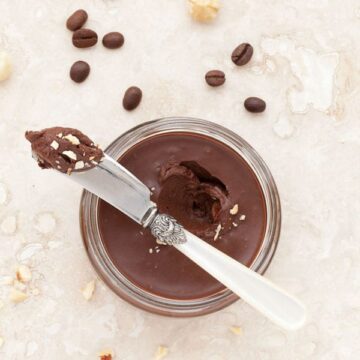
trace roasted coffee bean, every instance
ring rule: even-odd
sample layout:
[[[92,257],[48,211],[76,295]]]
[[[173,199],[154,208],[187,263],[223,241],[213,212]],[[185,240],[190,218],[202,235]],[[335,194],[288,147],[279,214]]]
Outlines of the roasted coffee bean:
[[[98,37],[96,33],[92,30],[83,28],[85,29],[80,29],[75,31],[73,34],[72,41],[74,46],[78,48],[85,48],[93,46],[97,43]]]
[[[79,29],[84,25],[88,18],[88,15],[86,11],[82,9],[80,9],[76,11],[67,19],[66,26],[69,30],[74,31]]]
[[[75,82],[80,83],[84,81],[88,76],[90,72],[90,68],[89,64],[83,61],[76,61],[72,66],[70,70],[70,78]]]
[[[213,87],[216,87],[224,84],[225,80],[225,73],[219,70],[211,70],[206,73],[205,78],[207,84]]]
[[[133,86],[129,88],[128,88],[125,93],[123,99],[123,106],[126,110],[130,111],[136,108],[139,104],[141,100],[142,96],[142,90],[137,87]]]
[[[111,49],[116,49],[121,47],[124,43],[124,37],[121,33],[117,32],[110,32],[103,37],[102,42],[105,47]]]
[[[234,49],[231,56],[232,60],[235,64],[239,66],[247,64],[250,60],[253,54],[253,48],[250,44],[246,43],[242,43]]]
[[[255,97],[250,97],[246,99],[244,103],[244,107],[250,112],[257,113],[263,112],[266,108],[266,104],[265,101],[259,98]]]

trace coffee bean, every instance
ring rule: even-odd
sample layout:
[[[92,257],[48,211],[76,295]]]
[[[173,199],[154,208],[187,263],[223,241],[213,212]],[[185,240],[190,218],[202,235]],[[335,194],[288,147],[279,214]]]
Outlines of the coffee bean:
[[[74,46],[78,48],[85,48],[93,46],[97,43],[98,37],[96,33],[92,30],[83,28],[85,29],[80,29],[75,31],[73,34],[72,41]]]
[[[80,9],[76,11],[67,19],[66,26],[69,30],[74,31],[79,29],[84,25],[88,18],[88,15],[86,11],[82,9]]]
[[[225,80],[225,73],[219,70],[211,70],[206,73],[205,78],[207,84],[213,87],[216,87],[224,84]]]
[[[102,41],[103,45],[107,48],[112,49],[120,48],[124,43],[124,37],[121,33],[117,32],[110,32],[103,37]]]
[[[123,99],[123,107],[127,110],[129,111],[135,109],[139,104],[141,100],[142,96],[142,90],[137,87],[133,86],[129,88],[128,88],[125,93]]]
[[[74,82],[79,83],[83,82],[88,76],[90,72],[90,68],[89,64],[83,61],[76,61],[72,66],[70,70],[70,77]]]
[[[232,60],[235,64],[239,66],[247,64],[250,60],[253,54],[253,48],[250,44],[246,43],[242,43],[234,49],[231,56]]]
[[[244,103],[244,107],[250,112],[257,113],[263,112],[266,108],[266,104],[265,101],[259,98],[255,97],[250,97],[246,99]]]

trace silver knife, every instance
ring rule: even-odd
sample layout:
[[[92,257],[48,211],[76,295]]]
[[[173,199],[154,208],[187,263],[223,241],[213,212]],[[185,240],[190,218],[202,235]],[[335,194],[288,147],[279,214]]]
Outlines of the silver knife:
[[[148,227],[155,238],[164,244],[171,245],[188,257],[241,298],[275,323],[284,328],[293,330],[299,328],[304,324],[306,316],[305,308],[302,303],[260,275],[215,248],[183,228],[174,218],[166,214],[160,214],[157,209],[156,204],[150,200],[151,193],[148,187],[144,184],[129,171],[108,155],[104,154],[104,158],[96,167],[83,172],[74,172],[68,177],[116,208],[144,227]]]

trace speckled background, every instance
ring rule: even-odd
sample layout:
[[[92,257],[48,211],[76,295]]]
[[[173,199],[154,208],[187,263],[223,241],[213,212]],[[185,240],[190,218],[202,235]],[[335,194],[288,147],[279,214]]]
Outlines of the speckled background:
[[[208,26],[193,22],[187,12],[185,1],[49,0],[1,0],[0,5],[0,50],[7,50],[13,58],[14,69],[12,78],[0,84],[0,298],[4,306],[0,311],[0,336],[5,340],[0,350],[0,358],[5,360],[40,359],[96,359],[98,351],[108,347],[115,351],[115,359],[140,360],[153,359],[158,345],[168,346],[168,360],[259,360],[358,359],[360,352],[360,245],[360,121],[360,64],[360,5],[356,0],[279,1],[224,0],[218,18]],[[36,129],[56,124],[81,128],[104,147],[123,131],[147,120],[172,115],[201,117],[227,126],[248,140],[260,153],[271,168],[281,194],[283,210],[283,223],[280,246],[266,276],[304,301],[308,308],[308,322],[304,328],[295,332],[283,331],[270,323],[244,303],[239,302],[216,314],[194,319],[170,319],[142,312],[120,300],[98,280],[93,298],[87,302],[80,293],[85,284],[96,277],[83,249],[78,225],[79,187],[53,172],[40,172],[32,160],[22,133],[27,129]],[[124,47],[116,51],[105,50],[100,43],[95,48],[80,50],[72,47],[70,32],[63,26],[67,16],[81,6],[89,12],[88,26],[101,36],[108,31],[121,31],[126,38]],[[25,302],[14,305],[9,300],[9,294],[14,285],[9,285],[19,263],[29,264],[34,277],[25,290],[30,296]],[[244,68],[235,67],[229,58],[233,48],[245,40],[254,45],[254,59]],[[136,111],[128,113],[121,108],[121,96],[130,84],[143,88],[143,101]],[[72,83],[68,76],[69,67],[75,60],[87,60],[93,68],[87,81],[79,85]],[[255,116],[244,111],[242,103],[247,96],[260,96],[268,102],[265,114]],[[226,71],[226,85],[217,89],[209,88],[203,80],[204,73],[213,67]],[[242,335],[235,335],[229,330],[234,325],[241,327]]]

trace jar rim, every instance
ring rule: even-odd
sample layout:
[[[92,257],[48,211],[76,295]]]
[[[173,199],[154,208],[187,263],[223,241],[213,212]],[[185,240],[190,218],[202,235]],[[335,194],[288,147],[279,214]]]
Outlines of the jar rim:
[[[279,238],[281,225],[281,210],[279,194],[273,177],[268,167],[258,153],[241,137],[232,131],[220,125],[206,120],[184,117],[168,117],[149,121],[136,126],[127,131],[115,139],[105,150],[107,154],[117,159],[129,149],[140,141],[153,136],[171,132],[186,132],[204,135],[219,141],[236,151],[247,163],[257,178],[264,196],[267,220],[262,244],[250,268],[261,274],[265,272],[271,261],[276,250]],[[186,300],[178,300],[165,298],[147,292],[129,281],[115,266],[108,255],[101,238],[98,223],[98,198],[84,189],[80,203],[80,224],[83,241],[89,259],[98,274],[111,289],[119,296],[130,303],[144,310],[163,315],[182,317],[201,315],[216,311],[238,300],[236,295],[226,288],[205,298]]]

